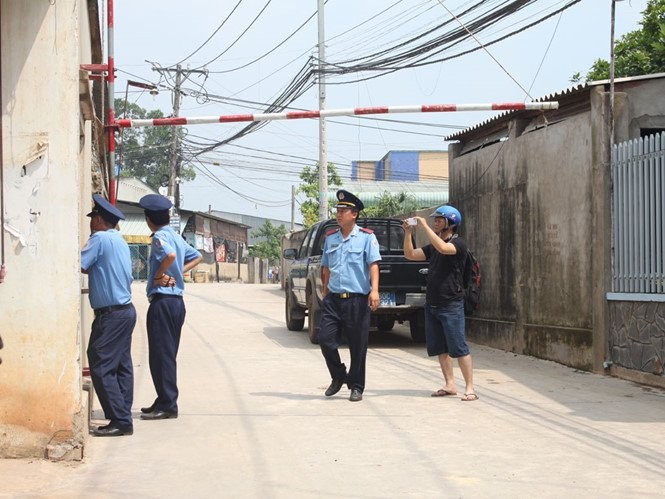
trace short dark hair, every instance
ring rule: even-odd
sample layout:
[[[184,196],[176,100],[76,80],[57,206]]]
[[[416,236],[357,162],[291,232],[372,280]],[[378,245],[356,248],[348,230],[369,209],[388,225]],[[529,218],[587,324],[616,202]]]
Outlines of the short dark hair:
[[[154,211],[150,210],[144,210],[145,216],[150,219],[152,223],[158,226],[163,226],[169,224],[170,218],[169,211],[167,210]]]

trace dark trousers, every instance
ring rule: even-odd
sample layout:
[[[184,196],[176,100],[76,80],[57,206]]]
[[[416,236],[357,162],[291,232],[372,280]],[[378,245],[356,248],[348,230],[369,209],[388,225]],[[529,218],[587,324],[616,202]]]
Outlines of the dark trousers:
[[[150,371],[157,395],[155,409],[168,412],[178,412],[177,400],[178,396],[177,379],[177,363],[176,359],[181,335],[181,330],[184,323],[186,312],[184,302],[181,296],[171,295],[153,295],[147,314],[147,327]]]
[[[366,358],[368,343],[370,316],[367,296],[361,295],[344,299],[329,293],[322,301],[320,327],[318,338],[321,350],[332,379],[345,379],[349,389],[357,388],[362,392],[365,386]],[[343,334],[347,339],[350,355],[350,368],[347,375],[345,364],[341,362],[338,348]]]
[[[133,427],[131,409],[133,402],[133,367],[131,355],[131,344],[132,334],[136,321],[136,311],[133,305],[125,309],[107,312],[96,316],[93,322],[87,353],[93,385],[105,416],[113,425],[123,428]]]

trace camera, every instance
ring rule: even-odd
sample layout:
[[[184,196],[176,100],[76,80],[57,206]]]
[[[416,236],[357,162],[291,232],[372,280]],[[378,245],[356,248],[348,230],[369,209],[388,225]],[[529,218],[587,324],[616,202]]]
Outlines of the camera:
[[[406,221],[407,224],[411,226],[416,226],[417,224],[417,219],[415,218],[407,218]]]

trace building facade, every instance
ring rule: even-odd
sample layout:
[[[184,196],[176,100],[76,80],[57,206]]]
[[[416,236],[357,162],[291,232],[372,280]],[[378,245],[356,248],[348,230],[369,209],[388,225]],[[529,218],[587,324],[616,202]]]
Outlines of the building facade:
[[[0,37],[2,121],[0,175],[2,229],[2,265],[6,272],[0,284],[0,310],[3,318],[0,372],[0,457],[49,457],[55,459],[80,459],[88,424],[86,401],[82,389],[82,324],[88,308],[87,282],[80,272],[80,251],[90,233],[86,214],[92,207],[92,183],[99,183],[100,169],[94,166],[104,159],[95,153],[104,150],[96,88],[81,69],[81,64],[101,63],[99,16],[96,1],[27,2],[19,0],[1,0],[0,5]]]
[[[642,362],[629,367],[621,366],[618,357],[610,351],[610,345],[624,336],[642,322],[665,316],[665,295],[652,295],[648,306],[631,307],[612,297],[612,230],[613,182],[610,155],[610,84],[606,81],[590,83],[544,98],[560,102],[558,111],[510,112],[448,137],[455,142],[451,147],[451,201],[464,215],[463,234],[481,263],[483,287],[480,308],[468,321],[469,336],[474,341],[509,351],[531,355],[586,370],[614,373],[664,386],[662,362]],[[616,79],[613,110],[615,143],[665,129],[665,74]],[[663,333],[655,326],[634,344],[634,357],[663,359],[665,355]],[[639,304],[641,298],[622,295],[621,299]],[[632,310],[630,315],[612,312],[621,307]],[[610,315],[623,319],[611,322]]]

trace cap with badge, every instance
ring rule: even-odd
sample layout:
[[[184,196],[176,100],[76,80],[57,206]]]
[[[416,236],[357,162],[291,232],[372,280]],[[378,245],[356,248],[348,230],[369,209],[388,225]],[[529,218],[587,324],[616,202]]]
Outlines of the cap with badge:
[[[166,197],[158,194],[149,194],[142,197],[139,201],[139,206],[148,211],[154,212],[158,212],[168,210],[173,206],[172,202]]]
[[[122,212],[99,194],[94,194],[93,196],[94,206],[91,212],[87,214],[88,217],[92,217],[98,215],[107,222],[113,225],[117,224],[119,220],[124,220],[125,216]]]
[[[338,201],[335,207],[338,208],[350,208],[355,210],[360,211],[364,209],[364,204],[358,197],[351,193],[345,190],[337,190],[336,196]]]

